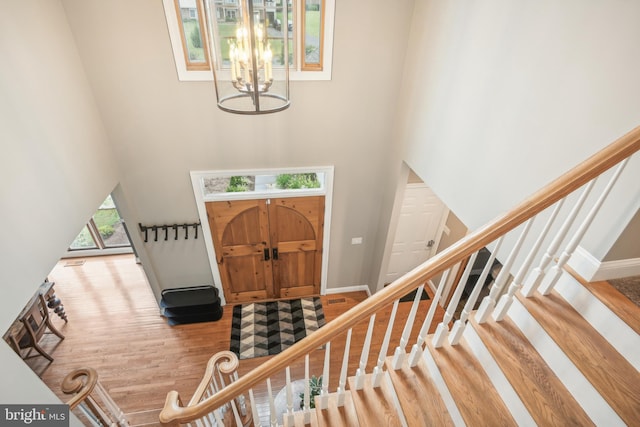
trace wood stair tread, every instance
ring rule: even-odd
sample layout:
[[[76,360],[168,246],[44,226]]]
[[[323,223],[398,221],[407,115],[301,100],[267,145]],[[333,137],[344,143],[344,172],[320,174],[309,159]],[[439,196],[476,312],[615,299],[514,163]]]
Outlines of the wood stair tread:
[[[585,288],[620,318],[624,322],[638,334],[640,334],[640,308],[624,294],[607,281],[589,282],[579,275],[576,271],[566,265],[564,269]]]
[[[323,410],[316,408],[317,427],[352,427],[360,425],[356,411],[350,391],[345,391],[345,399],[343,407],[337,407],[337,393],[333,393],[329,394],[328,408]]]
[[[393,357],[387,357],[386,362],[387,371],[395,389],[408,425],[417,427],[428,426],[454,426],[453,422],[438,390],[433,382],[423,359],[413,368],[409,367],[406,360],[400,369],[396,370],[392,368]],[[420,402],[415,401],[417,396],[421,397]]]
[[[389,381],[388,377],[383,378],[379,387],[374,388],[372,384],[372,375],[368,373],[365,377],[364,385],[362,389],[356,391],[356,377],[348,377],[348,384],[360,424],[364,426],[379,425],[390,426],[401,426],[400,416],[394,404],[395,398],[395,391]]]
[[[302,426],[318,427],[318,422],[316,413],[316,409],[310,409],[310,423],[305,425],[305,415],[303,411],[298,411],[294,413],[294,424],[289,424],[287,416],[283,418],[283,426],[286,427],[304,427]]]
[[[451,346],[445,339],[445,344],[439,348],[434,348],[431,340],[427,340],[429,350],[434,359],[461,414],[467,425],[515,426],[517,425],[510,412],[494,387],[481,365],[467,345],[463,338],[457,346]]]
[[[590,283],[586,282],[582,285],[587,289],[612,311],[625,323],[638,334],[640,334],[640,308],[628,298],[614,287],[607,282],[594,282]]]
[[[471,315],[471,323],[483,342],[538,425],[550,423],[554,425],[576,425],[583,426],[594,425],[592,421],[520,330],[508,317],[498,323],[491,318],[480,326]]]
[[[519,300],[535,318],[556,343],[616,412],[628,425],[635,425],[640,419],[640,375],[637,370],[568,303],[557,292],[553,291],[549,295],[543,296],[536,292],[532,297],[527,298],[517,293]],[[570,333],[566,332],[568,327],[572,328]]]
[[[130,413],[125,414],[125,418],[129,423],[131,427],[140,426],[146,426],[157,425],[159,421],[159,415],[162,409],[163,408],[155,409]]]

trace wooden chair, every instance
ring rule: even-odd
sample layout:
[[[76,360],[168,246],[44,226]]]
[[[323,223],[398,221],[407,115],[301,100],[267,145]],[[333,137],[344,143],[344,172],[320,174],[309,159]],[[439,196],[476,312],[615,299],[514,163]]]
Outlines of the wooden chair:
[[[24,326],[26,332],[17,340],[15,336],[10,337],[14,347],[24,360],[33,356],[29,356],[33,348],[39,353],[50,361],[55,360],[40,346],[39,342],[45,333],[53,333],[63,341],[64,335],[57,330],[51,322],[47,305],[42,295],[38,295],[34,302],[20,319]],[[23,356],[22,351],[26,349],[29,349]]]

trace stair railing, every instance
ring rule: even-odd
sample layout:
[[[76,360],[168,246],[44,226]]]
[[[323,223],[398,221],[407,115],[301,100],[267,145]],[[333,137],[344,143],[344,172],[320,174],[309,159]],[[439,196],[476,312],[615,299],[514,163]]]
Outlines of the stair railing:
[[[124,413],[114,401],[106,390],[99,381],[97,372],[92,368],[81,368],[73,371],[64,378],[61,387],[62,391],[66,394],[72,394],[73,396],[67,403],[71,412],[78,409],[80,412],[79,416],[84,417],[89,425],[96,426],[103,426],[124,427],[130,425],[126,419]]]
[[[187,406],[192,406],[209,399],[225,387],[238,380],[237,370],[239,365],[238,357],[232,351],[222,351],[211,357],[208,362],[202,379]],[[229,421],[238,426],[250,426],[254,418],[258,418],[255,405],[248,405],[244,393],[240,395],[213,411],[207,413],[189,423],[188,425],[197,426],[229,425]]]
[[[462,239],[286,350],[270,358],[259,367],[210,394],[191,401],[187,406],[183,406],[177,392],[173,391],[168,394],[160,419],[163,426],[180,426],[221,411],[230,405],[237,413],[237,402],[248,392],[251,408],[257,407],[252,389],[265,381],[268,390],[270,413],[268,424],[274,427],[278,425],[271,385],[281,380],[282,372],[286,373],[285,386],[288,396],[285,414],[290,422],[293,417],[291,389],[292,377],[303,377],[308,381],[309,359],[320,358],[323,381],[321,394],[317,398],[317,410],[324,410],[331,405],[342,406],[351,389],[358,390],[363,386],[369,359],[376,363],[370,374],[372,387],[379,387],[385,376],[385,369],[397,369],[418,364],[428,344],[430,351],[437,351],[447,338],[450,345],[457,345],[464,334],[465,326],[479,299],[496,257],[505,260],[487,295],[483,298],[476,315],[477,322],[486,321],[491,314],[498,321],[504,317],[516,293],[521,290],[525,297],[533,295],[539,288],[543,294],[551,292],[561,274],[564,266],[582,239],[630,157],[640,149],[640,127],[637,127],[546,186],[506,213]],[[415,333],[414,323],[420,322],[416,316],[420,302],[418,291],[403,329],[393,328],[400,298],[424,286],[434,290],[429,309],[419,331]],[[597,178],[618,164],[606,187],[579,225],[561,254],[556,254],[573,227]],[[563,221],[536,267],[531,269],[567,198],[583,186],[583,192]],[[470,269],[478,252],[485,247],[492,249],[491,255],[466,300],[460,299],[467,286]],[[372,334],[384,330],[374,325],[383,318],[387,320],[384,338],[376,355],[369,357]],[[539,214],[550,215],[535,242],[527,242],[530,227]],[[366,334],[364,347],[360,349],[351,348],[350,339],[354,329]],[[329,358],[342,357],[340,372],[330,372]],[[303,403],[306,420],[309,412],[309,387],[305,386]],[[347,377],[352,372],[355,376],[353,388],[346,389]],[[405,348],[411,342],[409,335],[416,337],[407,359]],[[438,319],[437,306],[447,306],[447,311]],[[337,393],[331,396],[329,386],[335,383]],[[441,278],[436,288],[431,281],[439,274]],[[549,266],[558,255],[560,261],[549,270]],[[254,425],[260,426],[260,418],[254,413]],[[389,357],[388,348],[395,348],[394,357]],[[520,258],[525,258],[517,270],[515,265]],[[516,241],[510,249],[503,242]],[[456,279],[456,272],[461,269],[465,272]],[[522,248],[528,248],[530,252],[521,255]],[[455,279],[450,291],[449,277]],[[402,330],[402,336],[396,336],[395,330]],[[224,425],[216,418],[217,423],[203,425]],[[457,316],[456,320],[450,333],[450,325]],[[447,301],[442,295],[452,295]]]

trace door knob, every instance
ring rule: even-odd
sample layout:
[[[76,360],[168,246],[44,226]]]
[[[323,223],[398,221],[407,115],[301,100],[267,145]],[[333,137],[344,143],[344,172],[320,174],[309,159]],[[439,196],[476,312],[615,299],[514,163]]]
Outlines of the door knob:
[[[432,248],[434,246],[435,242],[434,240],[429,240],[427,244],[426,245],[427,248]]]

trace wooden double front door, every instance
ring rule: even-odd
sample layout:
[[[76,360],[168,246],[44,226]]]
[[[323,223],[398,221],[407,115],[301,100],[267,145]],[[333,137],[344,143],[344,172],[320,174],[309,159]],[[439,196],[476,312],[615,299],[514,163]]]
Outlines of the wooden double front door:
[[[232,303],[314,295],[320,294],[324,213],[324,196],[207,202],[206,209],[226,301]]]

